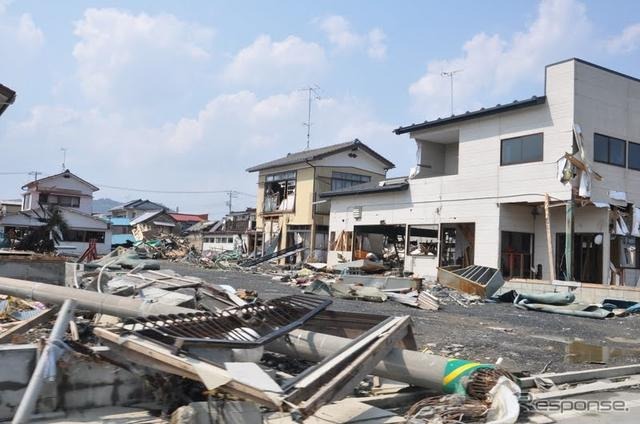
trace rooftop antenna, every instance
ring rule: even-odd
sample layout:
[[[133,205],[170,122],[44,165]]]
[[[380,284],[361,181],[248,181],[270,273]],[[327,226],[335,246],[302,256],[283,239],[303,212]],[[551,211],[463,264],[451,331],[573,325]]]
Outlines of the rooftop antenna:
[[[319,94],[320,88],[316,83],[316,85],[307,87],[300,90],[301,91],[308,91],[308,118],[306,123],[302,124],[307,127],[307,136],[306,149],[309,149],[310,145],[310,129],[312,124],[311,121],[311,117],[312,101],[321,99]]]
[[[63,173],[66,169],[66,154],[68,149],[64,147],[61,147],[60,149],[63,153],[62,169]]]
[[[454,90],[454,75],[463,71],[463,69],[457,69],[459,70],[445,71],[441,72],[441,76],[450,78],[450,100],[451,116],[455,115],[454,114],[454,104],[453,100]]]

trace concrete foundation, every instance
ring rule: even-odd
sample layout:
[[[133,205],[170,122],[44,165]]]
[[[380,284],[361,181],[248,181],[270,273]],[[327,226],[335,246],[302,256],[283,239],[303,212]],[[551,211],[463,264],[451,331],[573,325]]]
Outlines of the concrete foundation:
[[[36,407],[36,414],[64,411],[82,410],[110,406],[126,406],[152,400],[150,388],[145,388],[141,378],[125,370],[110,364],[74,357],[63,365],[58,367],[55,380],[51,382],[46,382]],[[37,346],[32,344],[22,345],[5,344],[0,346],[0,417],[0,421],[11,419],[22,397],[37,362]]]
[[[14,255],[8,257],[0,255],[0,276],[52,284],[61,285],[64,283],[65,273],[65,261],[61,258],[44,259],[34,256],[18,257]]]

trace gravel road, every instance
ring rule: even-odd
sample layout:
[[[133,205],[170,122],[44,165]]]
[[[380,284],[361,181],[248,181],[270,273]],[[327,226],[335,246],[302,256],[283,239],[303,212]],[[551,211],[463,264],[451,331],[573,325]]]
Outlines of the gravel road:
[[[391,301],[376,303],[351,300],[333,299],[332,309],[344,311],[389,315],[411,315],[413,322],[413,330],[419,347],[427,348],[437,354],[442,352],[447,355],[458,353],[461,358],[478,360],[484,362],[494,362],[502,356],[504,364],[515,370],[539,372],[549,363],[548,370],[556,372],[597,367],[637,363],[640,358],[640,315],[602,320],[584,318],[521,310],[509,304],[487,304],[473,305],[466,308],[454,303],[445,305],[438,311],[429,311],[413,308]],[[212,270],[173,262],[163,262],[163,266],[184,275],[196,276],[217,284],[227,284],[233,287],[254,290],[264,299],[300,293],[300,289],[272,280],[270,276],[245,272]]]

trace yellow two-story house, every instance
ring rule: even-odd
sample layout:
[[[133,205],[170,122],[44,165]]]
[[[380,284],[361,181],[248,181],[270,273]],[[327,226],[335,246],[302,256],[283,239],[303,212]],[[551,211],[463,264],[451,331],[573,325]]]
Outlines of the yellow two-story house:
[[[248,168],[246,172],[258,172],[257,213],[257,229],[259,253],[268,253],[301,244],[306,248],[302,253],[289,257],[290,261],[312,260],[322,262],[326,261],[328,243],[330,206],[327,200],[321,200],[318,194],[338,190],[360,184],[376,184],[385,179],[387,170],[394,168],[394,164],[357,139],[352,141],[288,154],[284,157]]]

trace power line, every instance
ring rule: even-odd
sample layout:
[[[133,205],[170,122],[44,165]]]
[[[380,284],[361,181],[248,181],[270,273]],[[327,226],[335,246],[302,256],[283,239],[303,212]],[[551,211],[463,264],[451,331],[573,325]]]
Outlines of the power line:
[[[164,190],[146,189],[136,188],[117,186],[113,186],[105,184],[96,183],[96,185],[101,188],[106,188],[125,191],[140,192],[154,193],[161,194],[227,194],[231,192],[235,194],[247,196],[252,197],[257,197],[254,195],[249,193],[233,190],[221,190],[205,191],[207,190],[199,191]]]

